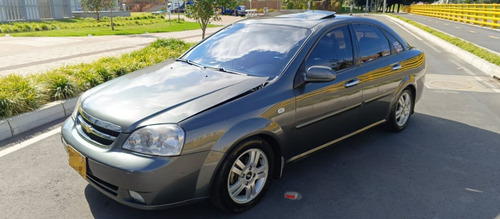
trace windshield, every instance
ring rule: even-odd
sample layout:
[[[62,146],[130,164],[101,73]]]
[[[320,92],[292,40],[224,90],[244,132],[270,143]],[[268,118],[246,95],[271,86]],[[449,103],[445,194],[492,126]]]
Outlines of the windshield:
[[[221,69],[228,71],[244,73],[250,75],[272,77],[278,76],[284,69],[290,60],[310,34],[310,30],[304,28],[285,26],[279,26],[267,24],[253,24],[238,23],[229,26],[215,35],[209,38],[186,54],[181,58],[206,67]]]

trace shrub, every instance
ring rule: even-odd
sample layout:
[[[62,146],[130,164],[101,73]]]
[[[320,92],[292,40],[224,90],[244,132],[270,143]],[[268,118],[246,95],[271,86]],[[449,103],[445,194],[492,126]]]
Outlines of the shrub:
[[[56,71],[52,71],[44,75],[44,80],[46,84],[47,93],[51,101],[52,100],[61,100],[70,98],[75,97],[79,93],[79,89],[76,83],[72,79],[72,78],[65,74],[61,72]]]
[[[11,30],[12,32],[10,33],[16,33],[20,32],[20,30],[17,26],[13,26],[12,28],[11,26]]]
[[[41,24],[40,26],[41,30],[47,31],[48,29],[49,31],[49,26],[46,24]]]
[[[31,25],[26,23],[26,24],[23,25],[23,32],[30,32],[31,30]]]
[[[0,117],[4,118],[16,115],[23,112],[30,111],[36,109],[42,105],[45,101],[45,97],[40,89],[36,85],[31,78],[19,76],[19,75],[12,74],[5,77],[0,77]]]

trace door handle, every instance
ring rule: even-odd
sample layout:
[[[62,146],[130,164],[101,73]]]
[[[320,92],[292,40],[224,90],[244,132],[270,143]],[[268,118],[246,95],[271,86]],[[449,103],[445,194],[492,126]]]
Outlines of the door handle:
[[[356,86],[359,82],[359,81],[356,77],[356,79],[349,80],[349,81],[345,83],[345,86],[346,88]]]
[[[392,66],[392,70],[395,71],[400,70],[402,67],[400,63],[397,63]]]

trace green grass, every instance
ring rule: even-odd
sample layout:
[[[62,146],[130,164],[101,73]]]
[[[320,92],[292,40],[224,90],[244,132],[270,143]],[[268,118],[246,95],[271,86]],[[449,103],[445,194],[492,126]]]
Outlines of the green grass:
[[[199,24],[191,22],[182,21],[177,24],[177,20],[173,20],[170,25],[168,21],[146,25],[115,26],[115,30],[111,30],[110,26],[100,27],[85,28],[73,29],[63,29],[47,31],[36,32],[14,33],[9,35],[19,37],[58,37],[81,36],[87,36],[90,34],[94,36],[115,35],[125,35],[150,33],[171,32],[187,30],[191,30],[200,29]],[[213,27],[216,25],[209,25],[209,27]],[[109,23],[104,24],[109,26]]]
[[[132,13],[132,17],[117,17],[112,19],[115,27],[114,31],[111,30],[109,17],[103,17],[99,22],[92,18],[80,18],[56,20],[25,22],[16,22],[0,23],[0,37],[8,34],[12,36],[40,36],[49,37],[80,36],[87,36],[90,34],[98,36],[105,35],[123,35],[148,33],[168,32],[177,31],[199,29],[198,23],[186,22],[182,19],[178,24],[176,17],[172,16],[172,22],[170,22],[160,15],[153,16],[151,13]],[[208,26],[213,27],[214,25]]]
[[[489,51],[479,47],[471,43],[465,41],[459,38],[453,37],[439,31],[423,25],[411,20],[405,18],[400,16],[389,14],[391,16],[397,18],[415,26],[442,39],[464,50],[469,52],[498,66],[500,66],[500,56],[497,55]]]
[[[42,74],[35,74],[27,76],[21,76],[14,74],[0,77],[0,118],[3,119],[34,110],[51,101],[67,99],[76,96],[82,92],[110,80],[125,74],[171,59],[179,57],[184,52],[194,44],[174,39],[159,39],[143,49],[117,57],[110,57],[102,58],[92,63],[73,65],[52,70]]]

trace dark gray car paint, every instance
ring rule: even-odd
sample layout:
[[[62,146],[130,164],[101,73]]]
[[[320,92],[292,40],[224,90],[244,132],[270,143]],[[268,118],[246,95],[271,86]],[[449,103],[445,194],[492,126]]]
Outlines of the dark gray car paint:
[[[117,197],[103,193],[120,202],[135,207],[148,209],[173,205],[209,196],[212,180],[225,156],[238,143],[251,136],[260,136],[270,143],[276,155],[276,163],[279,168],[281,158],[287,160],[322,144],[326,144],[371,124],[360,126],[356,115],[370,115],[362,101],[380,103],[378,99],[369,101],[369,94],[377,98],[379,87],[384,89],[384,83],[374,83],[376,93],[367,93],[366,99],[362,99],[363,83],[351,89],[343,89],[348,100],[344,100],[336,93],[332,93],[330,105],[335,109],[330,109],[299,101],[305,94],[343,84],[353,77],[359,77],[368,65],[357,64],[350,74],[338,74],[334,81],[326,83],[313,83],[307,84],[300,80],[302,62],[307,56],[309,50],[323,32],[335,25],[343,25],[348,22],[373,22],[362,18],[351,18],[341,17],[323,21],[305,22],[312,30],[313,34],[299,51],[282,75],[270,81],[266,78],[260,78],[235,75],[219,76],[224,79],[220,86],[207,88],[199,87],[200,83],[191,82],[185,84],[213,94],[205,95],[201,92],[192,94],[174,93],[187,99],[167,102],[134,114],[127,106],[127,93],[117,93],[112,91],[133,82],[132,89],[144,96],[150,87],[146,84],[138,85],[136,81],[131,82],[130,78],[138,78],[148,82],[155,82],[161,74],[167,71],[168,67],[149,73],[137,73],[105,84],[84,95],[83,108],[94,116],[121,125],[125,132],[107,150],[95,146],[79,136],[74,129],[73,121],[70,117],[63,127],[62,136],[65,142],[73,146],[84,155],[94,160],[90,166],[100,177],[125,189],[141,189],[148,205],[141,205],[133,202],[123,193]],[[128,133],[141,126],[156,123],[177,123],[186,131],[185,144],[181,156],[173,157],[159,157],[143,155],[127,152],[120,147],[127,138]],[[394,103],[397,94],[407,87],[412,85],[416,90],[416,101],[420,97],[423,83],[424,62],[398,73],[391,85],[394,89],[386,97],[381,95],[380,102],[386,107],[382,108],[387,113]],[[176,68],[189,69],[189,74],[195,74],[198,81],[204,80],[203,76],[216,77],[223,73],[206,70],[202,71],[196,67],[178,63],[173,65]],[[118,107],[111,107],[106,110],[101,110],[103,105],[114,103],[115,98],[102,102],[99,97],[108,96],[112,94],[118,95],[118,99],[125,102]],[[305,128],[324,134],[313,141],[300,133]],[[412,56],[423,54],[420,50],[412,49],[399,56]],[[328,125],[329,120],[334,121],[346,126],[345,130]],[[376,66],[389,61],[391,56],[374,62],[370,65]],[[176,109],[181,109],[181,115],[173,114],[167,108],[172,106]],[[139,99],[134,101],[145,106],[155,103]],[[163,91],[161,84],[157,83],[153,88]],[[387,27],[379,22],[372,21],[378,26]],[[342,106],[332,104],[344,101]],[[133,178],[135,183],[125,183]],[[265,20],[242,22],[266,22]],[[267,86],[258,86],[268,81]],[[318,94],[308,98],[319,98]],[[281,23],[291,22],[282,19]],[[343,109],[352,109],[343,113]],[[260,88],[248,92],[255,87]],[[121,113],[122,109],[129,113]]]
[[[150,72],[133,73],[123,76],[100,88],[98,93],[88,96],[82,103],[82,110],[98,118],[103,118],[107,121],[121,126],[124,132],[128,133],[139,127],[150,124],[167,123],[176,123],[231,98],[262,84],[268,79],[264,77],[256,77],[224,73],[205,69],[180,62],[176,62],[157,70]]]

